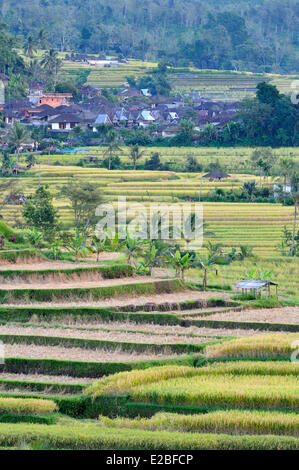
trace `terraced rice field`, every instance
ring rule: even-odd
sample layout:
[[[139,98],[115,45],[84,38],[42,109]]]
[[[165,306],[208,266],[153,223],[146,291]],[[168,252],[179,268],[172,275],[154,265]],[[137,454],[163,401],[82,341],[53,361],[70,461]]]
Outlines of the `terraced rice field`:
[[[160,172],[123,172],[98,169],[82,169],[77,167],[57,168],[44,166],[42,170],[42,183],[48,184],[52,193],[57,195],[59,188],[68,181],[69,177],[81,178],[100,184],[108,201],[116,202],[118,196],[126,196],[129,203],[140,202],[148,207],[149,202],[163,202],[176,204],[190,197],[198,200],[201,183],[200,175],[195,175],[178,174],[179,180],[172,180],[174,173]],[[282,231],[284,226],[291,230],[293,211],[292,207],[283,206],[279,204],[241,203],[213,203],[203,202],[204,216],[205,220],[209,225],[209,230],[215,233],[215,242],[219,242],[228,248],[242,244],[253,245],[255,253],[262,256],[273,255],[280,240]],[[202,196],[217,187],[229,189],[241,187],[246,180],[253,180],[254,176],[240,174],[220,183],[212,183],[204,181],[202,185]],[[69,227],[72,223],[72,217],[67,202],[58,198],[55,202],[65,226]],[[6,222],[14,223],[21,218],[21,208],[17,206],[6,206],[2,212]],[[27,177],[25,181],[26,185],[26,195],[31,194],[37,187],[37,177]],[[153,179],[156,181],[146,181]]]
[[[251,310],[247,310],[239,312],[217,313],[209,315],[208,317],[203,316],[199,317],[203,319],[216,320],[225,320],[249,322],[253,321],[256,322],[281,323],[288,323],[299,324],[299,307],[287,307],[285,308],[261,309]]]
[[[253,96],[255,92],[257,84],[262,81],[266,81],[275,84],[281,92],[289,92],[291,88],[291,83],[297,77],[291,76],[243,72],[222,71],[210,70],[200,70],[195,68],[183,69],[176,68],[171,71],[170,79],[173,89],[178,92],[184,91],[189,92],[194,90],[199,91],[204,98],[219,100],[237,101],[247,96]],[[102,68],[92,67],[86,64],[82,64],[65,61],[61,75],[64,79],[68,79],[80,71],[85,70],[90,72],[87,80],[87,84],[100,88],[116,88],[120,87],[126,83],[126,76],[132,76],[139,77],[154,67],[158,64],[130,59],[128,64],[121,65],[116,68]]]
[[[36,439],[42,439],[47,448],[97,449],[106,448],[130,448],[155,449],[249,449],[298,449],[296,416],[294,412],[298,408],[296,365],[284,360],[277,362],[248,362],[218,363],[217,351],[229,351],[229,356],[251,347],[256,355],[256,348],[274,343],[267,332],[268,318],[263,315],[259,326],[265,330],[248,327],[246,320],[251,311],[234,311],[241,306],[227,303],[231,295],[212,292],[204,293],[187,289],[169,293],[163,279],[145,279],[140,285],[158,283],[160,294],[147,292],[122,298],[121,289],[137,279],[131,278],[79,281],[73,275],[64,281],[64,289],[84,287],[87,293],[80,302],[37,302],[32,296],[29,305],[20,306],[15,299],[10,305],[0,304],[0,339],[3,343],[5,362],[0,367],[0,408],[9,397],[10,414],[0,414],[0,444],[7,448],[18,447],[21,439],[23,447],[30,449]],[[60,285],[44,278],[45,266],[39,259],[31,263],[3,265],[2,275],[12,272],[13,277],[1,282],[1,291],[12,292],[16,278],[19,287],[31,288],[31,292],[44,291],[46,287],[55,293]],[[228,318],[239,315],[240,324],[238,328],[197,326],[197,314],[202,318],[224,315]],[[113,299],[88,300],[88,290],[94,285],[101,288],[104,284],[117,289]],[[296,327],[296,309],[273,311],[273,316],[281,321],[285,318]],[[70,263],[46,263],[46,268],[64,275],[70,268]],[[289,340],[298,335],[285,333],[275,342],[286,348]],[[86,261],[79,266],[84,275],[95,264]],[[124,268],[117,258],[114,269],[110,271],[110,276]],[[32,284],[24,282],[29,270],[36,274]],[[271,350],[271,361],[278,359],[281,347]],[[167,427],[161,411],[176,412],[167,418]],[[31,415],[18,413],[26,407],[35,411]],[[116,406],[122,417],[113,420]],[[144,415],[151,419],[131,419]],[[99,266],[105,266],[104,255]],[[110,394],[117,395],[111,403]],[[118,403],[118,392],[123,396]],[[253,318],[259,315],[253,310]]]
[[[205,167],[211,163],[215,163],[218,159],[226,170],[235,173],[248,173],[252,172],[252,165],[250,161],[253,149],[248,147],[228,147],[224,148],[208,147],[146,147],[142,149],[143,155],[137,163],[137,167],[145,163],[146,159],[150,157],[152,152],[158,152],[162,163],[173,166],[173,171],[180,172],[180,167],[186,163],[186,157],[190,155],[196,157],[198,161]],[[102,146],[96,147],[87,147],[85,151],[70,153],[64,153],[52,155],[41,155],[39,158],[42,164],[50,163],[52,165],[57,162],[62,165],[70,166],[76,164],[83,158],[87,156],[96,156],[102,160],[104,150]],[[299,159],[299,153],[298,148],[289,148],[285,147],[283,148],[273,149],[273,154],[278,157],[287,156],[292,155],[295,159]],[[129,150],[125,145],[119,155],[123,165],[127,165],[132,168],[132,162],[129,157]],[[152,172],[153,176],[156,173]]]

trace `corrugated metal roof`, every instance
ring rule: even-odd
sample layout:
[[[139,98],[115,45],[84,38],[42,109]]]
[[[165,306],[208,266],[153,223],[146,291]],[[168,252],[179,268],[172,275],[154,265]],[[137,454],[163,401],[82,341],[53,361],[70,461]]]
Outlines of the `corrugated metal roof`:
[[[234,286],[235,288],[250,289],[259,289],[265,286],[270,285],[279,285],[271,281],[263,280],[244,280]]]

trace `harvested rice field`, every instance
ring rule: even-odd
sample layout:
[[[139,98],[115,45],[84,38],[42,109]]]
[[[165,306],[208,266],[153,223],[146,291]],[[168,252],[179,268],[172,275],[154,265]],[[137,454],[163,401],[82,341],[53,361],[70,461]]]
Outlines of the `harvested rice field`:
[[[245,310],[238,312],[230,311],[223,313],[217,313],[207,316],[208,317],[203,316],[199,317],[202,319],[217,320],[227,320],[245,322],[252,322],[250,321],[258,322],[295,324],[299,324],[299,307],[286,307],[284,308],[262,309]]]
[[[161,304],[161,300],[163,304],[175,304],[179,302],[189,301],[205,301],[209,299],[222,297],[225,299],[230,299],[230,294],[215,291],[209,292],[201,292],[185,289],[181,292],[169,293],[163,293],[163,297],[159,294],[142,295],[136,296],[137,295],[117,297],[109,299],[103,299],[96,301],[93,299],[85,300],[79,299],[75,301],[69,300],[66,303],[58,300],[53,302],[30,302],[29,300],[25,304],[20,301],[10,302],[19,306],[26,306],[30,305],[34,306],[53,307],[87,307],[117,307],[138,306],[141,312],[142,308],[148,304]],[[2,305],[3,307],[11,305],[4,302]],[[171,309],[169,305],[169,310]]]
[[[133,284],[137,282],[139,284],[150,282],[150,278],[131,277],[133,278],[122,278],[121,281],[118,279],[112,279],[106,280],[102,279],[93,281],[84,280],[80,280],[80,286],[76,281],[72,280],[68,282],[61,284],[61,282],[55,281],[43,282],[37,281],[38,277],[32,282],[34,289],[39,290],[52,289],[50,290],[67,289],[85,288],[100,287],[109,287],[115,285],[120,285]],[[11,281],[6,283],[4,285],[0,283],[0,289],[5,288],[6,290],[23,289],[28,288],[28,284],[23,281],[19,282],[16,287],[15,282]],[[166,279],[155,279],[156,282],[162,281]]]
[[[19,271],[30,271],[34,270],[39,271],[50,269],[51,270],[62,270],[70,268],[74,269],[75,268],[95,267],[96,265],[91,258],[90,262],[81,262],[75,265],[73,262],[63,261],[52,261],[48,260],[40,261],[30,258],[26,260],[23,259],[21,263],[8,263],[4,259],[0,264],[0,273],[7,270],[12,271],[16,270]],[[106,252],[99,255],[99,261],[114,260],[118,259],[121,256],[117,253],[110,253]]]
[[[128,353],[121,350],[122,349],[112,351],[101,349],[95,350],[79,348],[68,348],[56,346],[42,346],[19,344],[5,344],[4,347],[5,357],[10,358],[17,358],[52,359],[89,362],[123,362],[139,360],[170,358],[176,355],[172,353],[158,353],[152,354],[148,353]]]
[[[0,375],[0,380],[7,379],[5,380],[19,381],[40,382],[52,384],[50,383],[58,383],[65,384],[63,383],[77,384],[81,384],[90,383],[94,380],[91,378],[77,377],[63,376],[65,375],[54,376],[39,374],[5,373],[1,372]],[[1,388],[1,383],[0,386]]]
[[[143,334],[138,332],[132,333],[128,331],[119,332],[113,331],[94,331],[70,329],[64,328],[65,329],[51,328],[41,328],[28,327],[24,328],[20,327],[12,327],[8,326],[0,326],[0,340],[2,335],[29,335],[59,337],[63,338],[66,337],[72,338],[91,339],[126,342],[150,343],[161,344],[182,343],[199,344],[209,341],[206,337],[197,335],[187,336],[180,335],[180,336],[174,334],[170,335],[156,334]]]
[[[139,336],[143,338],[145,342],[154,342],[159,343],[168,342],[168,336],[171,339],[175,338],[180,343],[184,342],[191,343],[203,338],[208,340],[216,338],[229,336],[236,337],[248,336],[264,334],[268,334],[268,331],[263,332],[252,329],[209,328],[193,326],[186,326],[186,327],[167,325],[158,325],[149,323],[137,324],[132,321],[124,323],[115,321],[116,322],[103,323],[93,322],[85,323],[86,319],[82,320],[78,319],[72,319],[69,317],[58,324],[56,320],[51,323],[34,323],[19,325],[11,325],[0,326],[0,334],[13,334],[12,331],[19,335],[26,334],[42,335],[41,331],[48,333],[48,336],[54,336],[54,331],[58,333],[57,336],[68,336],[64,331],[68,331],[70,337],[74,337],[78,334],[83,335],[76,337],[100,339],[114,339],[121,336],[131,337],[136,340]]]

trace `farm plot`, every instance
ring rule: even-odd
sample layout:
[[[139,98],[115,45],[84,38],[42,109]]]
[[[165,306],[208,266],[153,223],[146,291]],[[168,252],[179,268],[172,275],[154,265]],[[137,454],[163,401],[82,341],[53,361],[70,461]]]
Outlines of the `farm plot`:
[[[137,163],[137,167],[144,164],[154,151],[160,153],[160,159],[163,164],[173,165],[173,171],[179,172],[182,167],[186,162],[187,156],[194,156],[203,167],[207,168],[210,163],[214,163],[218,160],[227,172],[238,173],[243,173],[250,174],[250,169],[252,172],[252,164],[250,160],[253,150],[248,147],[227,147],[223,148],[207,147],[141,147],[143,155]],[[39,155],[39,161],[44,165],[50,164],[54,173],[65,169],[64,166],[70,166],[78,164],[80,160],[88,155],[97,157],[104,160],[104,147],[98,147],[88,147],[85,151],[70,153],[59,153],[52,155]],[[285,148],[273,149],[273,155],[278,158],[282,156],[288,156],[292,154],[295,160],[299,160],[299,153],[298,148]],[[129,147],[123,146],[119,156],[121,160],[122,164],[132,168],[132,162],[129,157]],[[183,174],[191,178],[194,174],[187,174]],[[57,161],[62,168],[54,165]],[[151,172],[155,178],[156,172]],[[51,169],[48,165],[47,170]]]
[[[262,309],[254,309],[246,310],[239,312],[235,312],[231,311],[224,313],[218,313],[212,314],[207,317],[203,316],[199,317],[202,319],[217,320],[227,320],[243,322],[250,322],[252,321],[257,322],[274,323],[299,324],[299,307],[286,307],[284,308]]]

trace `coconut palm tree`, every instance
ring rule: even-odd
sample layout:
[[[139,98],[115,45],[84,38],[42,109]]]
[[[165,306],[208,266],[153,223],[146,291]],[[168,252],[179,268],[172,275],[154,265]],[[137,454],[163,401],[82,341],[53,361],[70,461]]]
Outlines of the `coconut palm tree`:
[[[294,201],[294,215],[293,224],[292,243],[290,252],[290,256],[295,256],[295,241],[296,231],[297,213],[297,209],[299,206],[299,192],[297,188],[297,191],[292,192],[292,197]]]
[[[108,161],[108,169],[111,170],[111,168],[112,158],[118,154],[121,150],[119,137],[118,136],[114,129],[110,129],[107,134],[104,140],[104,144],[105,143],[107,147],[105,151],[104,152],[104,156],[107,156],[109,160]]]
[[[44,28],[41,28],[38,34],[37,38],[37,42],[40,48],[45,50],[48,42],[47,38],[47,34]]]
[[[29,139],[29,135],[28,131],[25,127],[20,124],[16,122],[13,128],[10,130],[9,135],[9,146],[10,146],[15,149],[17,157],[17,165],[19,162],[20,152],[22,143],[26,143]]]
[[[137,160],[138,160],[143,156],[145,152],[144,151],[140,151],[139,146],[140,145],[136,144],[130,146],[130,157],[132,160],[134,165],[134,169],[136,172],[136,168]]]
[[[58,76],[59,71],[62,65],[62,61],[58,58],[58,52],[53,49],[48,50],[50,51],[46,51],[41,61],[41,64],[45,71],[47,71],[53,79],[54,85],[55,86],[57,82]]]
[[[285,186],[287,182],[287,178],[290,177],[294,168],[295,164],[294,160],[289,157],[281,157],[279,163],[279,174],[283,176],[283,180],[284,186]]]
[[[23,48],[25,55],[30,56],[28,57],[33,57],[33,56],[37,51],[36,47],[36,43],[32,35],[28,35],[27,39],[24,44]]]

